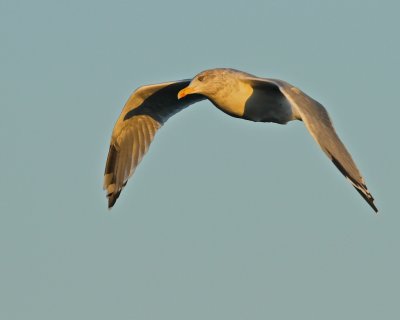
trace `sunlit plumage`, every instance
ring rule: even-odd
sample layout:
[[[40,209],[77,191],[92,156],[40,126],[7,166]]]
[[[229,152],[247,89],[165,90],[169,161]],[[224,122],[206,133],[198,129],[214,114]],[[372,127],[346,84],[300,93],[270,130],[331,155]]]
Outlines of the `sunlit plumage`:
[[[114,205],[122,190],[147,151],[157,131],[171,116],[192,104],[204,99],[208,99],[218,108],[231,116],[257,122],[271,122],[283,124],[293,120],[303,121],[312,136],[329,158],[374,210],[379,211],[374,204],[374,199],[368,190],[361,174],[349,153],[337,135],[327,112],[322,105],[297,88],[284,81],[274,79],[260,78],[234,69],[210,69],[202,72],[192,79],[164,83],[139,87],[129,98],[116,123],[113,131],[105,170],[104,187],[107,193],[109,209]]]

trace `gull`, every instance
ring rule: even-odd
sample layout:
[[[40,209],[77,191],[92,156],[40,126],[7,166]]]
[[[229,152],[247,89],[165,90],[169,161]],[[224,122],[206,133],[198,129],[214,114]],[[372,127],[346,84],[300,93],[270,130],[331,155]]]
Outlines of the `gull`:
[[[117,120],[113,130],[104,175],[104,188],[107,194],[109,208],[113,207],[123,189],[146,153],[158,129],[172,116],[192,104],[202,100],[207,99],[219,109],[230,116],[256,122],[271,122],[279,124],[285,124],[296,119],[303,122],[311,135],[332,162],[367,202],[376,213],[378,210],[361,174],[350,154],[336,133],[331,120],[325,108],[318,102],[293,85],[281,80],[258,77],[238,70],[226,68],[218,68],[203,71],[191,79],[141,86],[130,96]]]

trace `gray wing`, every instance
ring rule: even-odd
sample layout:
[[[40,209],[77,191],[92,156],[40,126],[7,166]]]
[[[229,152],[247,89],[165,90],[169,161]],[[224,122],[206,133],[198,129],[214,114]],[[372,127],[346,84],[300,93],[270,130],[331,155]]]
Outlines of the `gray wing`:
[[[252,79],[259,84],[263,82],[268,84],[268,88],[272,85],[276,85],[280,91],[290,104],[292,111],[292,115],[293,119],[303,120],[309,132],[325,153],[339,170],[352,184],[359,193],[365,199],[375,212],[379,212],[377,208],[374,204],[374,199],[368,190],[364,180],[360,172],[350,154],[338,136],[334,128],[330,118],[325,108],[318,102],[313,99],[297,88],[281,80],[265,79]]]
[[[157,131],[171,116],[187,107],[191,104],[204,99],[202,95],[190,95],[178,101],[177,96],[178,92],[189,84],[191,80],[183,80],[181,81],[165,83],[140,87],[131,95],[121,113],[114,127],[111,139],[110,146],[105,169],[103,188],[106,190],[108,199],[108,207],[111,208],[115,203],[125,185],[147,151]]]

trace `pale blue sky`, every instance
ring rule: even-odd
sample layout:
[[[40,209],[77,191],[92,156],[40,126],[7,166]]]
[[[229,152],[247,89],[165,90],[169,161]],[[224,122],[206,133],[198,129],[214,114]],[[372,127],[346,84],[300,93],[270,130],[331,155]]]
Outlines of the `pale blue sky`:
[[[16,320],[125,319],[173,320],[228,319],[400,319],[399,294],[400,282],[398,181],[400,160],[398,120],[400,115],[398,99],[400,62],[398,1],[220,1],[76,1],[0,1],[0,125],[2,177],[0,181],[0,318]],[[281,78],[294,84],[327,106],[337,129],[360,168],[381,212],[378,217],[325,157],[300,122],[284,126],[252,123],[228,117],[207,102],[198,103],[173,118],[160,130],[148,154],[111,212],[107,210],[102,178],[112,127],[127,97],[139,85],[188,78],[205,69],[215,67],[232,67],[265,77]]]

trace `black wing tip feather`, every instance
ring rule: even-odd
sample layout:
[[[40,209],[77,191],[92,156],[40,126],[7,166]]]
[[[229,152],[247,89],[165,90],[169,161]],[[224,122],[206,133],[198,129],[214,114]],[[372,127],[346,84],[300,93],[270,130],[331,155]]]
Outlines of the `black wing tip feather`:
[[[367,194],[363,192],[363,189],[360,189],[355,186],[355,188],[358,192],[366,201],[371,207],[375,212],[377,215],[379,210],[378,209],[375,205],[374,203],[374,199],[369,193]],[[367,190],[366,188],[365,190]]]
[[[339,163],[339,161],[329,153],[331,157],[331,160],[333,163],[345,177],[349,179],[352,183],[354,187],[358,192],[366,201],[376,213],[378,213],[378,209],[375,205],[374,203],[374,199],[370,193],[369,192],[365,184],[361,184],[348,174],[344,167]]]
[[[114,205],[119,197],[122,190],[125,186],[126,186],[127,182],[126,180],[123,184],[121,189],[115,192],[114,192],[107,194],[108,202],[108,209],[111,209]]]
[[[111,209],[113,207],[117,200],[120,194],[120,191],[117,191],[119,192],[109,194],[107,195],[108,201],[108,209]]]
[[[111,179],[107,181],[104,187],[106,190],[110,185],[115,184],[115,175],[114,173],[117,161],[118,153],[117,149],[114,144],[111,144],[110,146],[106,164],[105,172],[105,176],[110,175],[111,175]],[[117,190],[119,191],[107,193],[108,203],[108,209],[112,208],[116,202],[120,194],[121,190]]]

